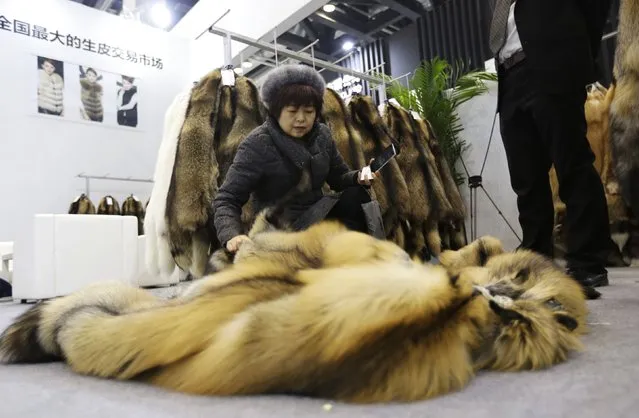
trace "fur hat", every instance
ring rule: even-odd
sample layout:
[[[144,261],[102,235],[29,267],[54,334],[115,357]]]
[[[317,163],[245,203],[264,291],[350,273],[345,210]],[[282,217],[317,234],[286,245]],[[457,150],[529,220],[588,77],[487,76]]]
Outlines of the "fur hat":
[[[273,69],[267,76],[262,86],[261,91],[262,100],[269,109],[276,98],[278,92],[286,85],[297,84],[308,85],[318,91],[320,97],[324,97],[325,87],[325,81],[317,71],[311,67],[299,64],[287,64]]]

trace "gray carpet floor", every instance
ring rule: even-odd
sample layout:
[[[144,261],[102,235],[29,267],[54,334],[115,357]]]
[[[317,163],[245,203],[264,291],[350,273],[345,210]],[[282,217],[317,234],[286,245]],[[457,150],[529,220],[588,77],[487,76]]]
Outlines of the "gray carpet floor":
[[[541,372],[501,373],[483,373],[462,391],[429,401],[407,404],[361,406],[284,396],[264,396],[224,398],[187,396],[136,383],[111,381],[75,375],[62,364],[0,366],[0,417],[11,418],[31,416],[44,417],[224,417],[333,417],[406,417],[425,418],[470,417],[477,418],[558,417],[639,417],[639,269],[611,269],[611,286],[602,289],[603,299],[588,302],[592,311],[590,319],[592,333],[586,337],[586,351],[575,356],[569,362]],[[13,318],[25,309],[25,305],[4,302],[0,304],[0,330],[4,329]]]

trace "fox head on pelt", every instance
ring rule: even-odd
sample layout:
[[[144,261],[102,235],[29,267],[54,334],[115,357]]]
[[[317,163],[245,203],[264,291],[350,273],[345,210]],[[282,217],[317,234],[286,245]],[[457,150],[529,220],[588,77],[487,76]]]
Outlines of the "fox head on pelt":
[[[570,352],[583,349],[578,330],[579,323],[569,310],[555,298],[539,299],[524,292],[515,298],[482,289],[487,294],[483,296],[491,315],[484,333],[483,344],[473,353],[477,369],[490,369],[506,371],[543,369],[566,360]]]
[[[484,344],[475,352],[477,367],[502,370],[537,369],[547,367],[565,359],[569,352],[581,349],[580,337],[585,331],[586,325],[587,307],[581,286],[568,276],[548,258],[528,250],[506,252],[498,239],[487,236],[479,239],[457,251],[445,251],[440,257],[441,264],[452,274],[469,275],[491,314],[489,324],[484,330],[485,334]]]

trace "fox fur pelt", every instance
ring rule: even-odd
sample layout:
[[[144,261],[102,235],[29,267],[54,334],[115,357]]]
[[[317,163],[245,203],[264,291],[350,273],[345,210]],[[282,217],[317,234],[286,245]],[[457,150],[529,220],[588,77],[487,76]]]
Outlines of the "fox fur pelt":
[[[610,108],[610,135],[612,155],[614,163],[614,171],[620,187],[623,198],[631,209],[635,218],[639,218],[639,2],[635,0],[622,0],[620,4],[617,40],[613,73],[613,96]]]
[[[70,205],[68,210],[68,214],[96,214],[96,210],[95,206],[91,200],[87,197],[85,193],[83,193],[75,199]]]
[[[137,218],[138,224],[138,235],[144,235],[144,224],[145,210],[143,205],[141,201],[135,196],[131,193],[124,201],[122,205],[122,216],[133,216]]]
[[[376,181],[371,184],[381,209],[386,236],[401,247],[405,246],[405,234],[406,222],[410,215],[411,207],[411,199],[406,182],[396,160],[392,160],[378,172]],[[379,112],[370,96],[354,95],[348,104],[354,127],[362,139],[362,145],[365,158],[368,162],[380,153],[394,141],[389,135]]]
[[[215,135],[218,131],[217,120],[217,109],[225,105],[218,106],[221,100],[221,71],[216,69],[203,77],[192,89],[187,113],[179,135],[176,156],[166,202],[166,212],[170,250],[175,262],[182,271],[189,272],[196,277],[201,277],[208,255],[212,233],[210,226],[211,204],[218,188],[219,165],[214,150]],[[226,99],[230,102],[230,95],[226,95]]]
[[[99,202],[97,210],[97,214],[116,215],[121,215],[121,211],[119,202],[111,195],[107,195],[102,198]]]
[[[441,238],[439,234],[437,221],[432,222],[434,218],[431,203],[431,190],[428,179],[428,160],[423,145],[418,137],[417,126],[413,121],[413,116],[403,108],[393,103],[389,103],[384,106],[384,120],[389,129],[390,133],[399,143],[401,150],[396,159],[407,185],[411,198],[410,214],[408,219],[410,226],[407,232],[405,249],[413,256],[422,256],[426,249],[433,255],[438,256],[441,251]],[[427,220],[431,222],[427,226]]]
[[[145,251],[145,264],[149,273],[156,276],[169,277],[174,271],[176,266],[170,249],[166,211],[167,199],[174,166],[179,135],[184,122],[191,94],[191,87],[178,93],[165,113],[162,140],[158,151],[153,179],[154,181],[151,195],[146,205],[146,212],[144,222],[144,229],[146,238]]]
[[[322,113],[322,117],[329,128],[336,143],[339,152],[351,170],[360,170],[368,164],[363,151],[362,139],[358,131],[354,128],[351,120],[351,116],[346,105],[337,92],[327,87],[324,96],[324,101]]]
[[[458,249],[467,244],[467,238],[465,229],[466,209],[459,189],[454,179],[446,157],[444,155],[438,140],[429,122],[423,119],[417,122],[422,126],[422,132],[426,133],[429,148],[433,155],[436,162],[440,178],[446,194],[451,210],[449,214],[442,210],[440,225],[440,235],[443,241],[443,248],[448,249]]]
[[[587,308],[581,287],[548,259],[527,251],[505,254],[500,242],[487,236],[456,252],[443,252],[441,265],[426,265],[410,260],[407,254],[393,243],[348,230],[333,221],[325,221],[299,233],[280,235],[277,231],[264,233],[261,249],[273,248],[272,252],[254,252],[229,269],[195,282],[183,295],[162,301],[147,291],[117,282],[96,284],[60,298],[42,302],[20,315],[0,336],[0,362],[13,364],[64,361],[74,373],[120,380],[134,380],[185,393],[220,396],[262,394],[290,394],[357,403],[418,401],[461,390],[482,370],[514,371],[544,369],[567,360],[572,352],[582,349],[581,337],[586,331]]]

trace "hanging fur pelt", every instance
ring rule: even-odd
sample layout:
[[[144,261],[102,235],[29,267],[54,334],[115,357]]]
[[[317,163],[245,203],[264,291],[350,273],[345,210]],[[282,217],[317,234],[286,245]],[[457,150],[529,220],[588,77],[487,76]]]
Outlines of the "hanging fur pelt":
[[[90,200],[85,193],[83,193],[75,199],[71,204],[68,210],[68,214],[96,214],[96,210],[95,206],[91,200]]]
[[[153,188],[146,206],[146,212],[144,222],[144,229],[146,238],[145,251],[145,262],[149,274],[169,277],[175,269],[175,264],[170,249],[168,231],[168,225],[166,217],[166,206],[176,154],[179,135],[184,122],[191,94],[191,86],[177,95],[165,113],[162,141],[159,148],[155,167]]]
[[[415,130],[417,125],[412,122],[413,118],[408,111],[393,103],[389,103],[383,106],[384,120],[392,136],[399,142],[401,150],[396,159],[407,185],[411,198],[411,209],[409,219],[410,227],[407,232],[406,241],[406,250],[412,257],[423,256],[426,249],[432,254],[439,255],[441,248],[441,240],[436,222],[427,232],[426,223],[432,216],[430,192],[427,179],[428,174],[427,163],[427,158],[423,150],[423,146],[419,146],[415,139],[418,134]]]
[[[466,209],[458,187],[454,179],[447,160],[442,151],[437,138],[429,122],[425,120],[421,120],[417,122],[422,126],[422,131],[427,133],[428,146],[434,157],[442,184],[450,207],[450,213],[442,210],[440,222],[440,232],[443,242],[443,249],[457,249],[467,244],[467,238],[465,229]]]
[[[403,248],[405,247],[405,226],[411,212],[411,199],[406,182],[396,160],[392,160],[377,173],[377,180],[371,184],[380,205],[387,238]],[[362,144],[365,158],[368,161],[378,155],[393,142],[386,129],[378,110],[370,96],[354,95],[348,105],[355,128],[362,139]]]
[[[145,210],[143,205],[141,201],[135,196],[131,193],[124,201],[122,205],[122,216],[136,216],[138,223],[138,235],[144,235],[144,224]]]
[[[192,89],[188,111],[179,136],[175,161],[166,203],[166,213],[169,242],[172,256],[180,269],[200,278],[207,259],[212,234],[210,230],[211,202],[218,188],[219,167],[213,148],[215,140],[214,135],[218,130],[216,116],[221,93],[221,71],[216,69],[203,77]]]
[[[639,218],[639,0],[622,0],[620,5],[618,30],[613,73],[614,77],[613,85],[614,93],[610,110],[610,124],[611,144],[614,167],[614,171],[619,183],[622,195],[627,204],[632,210],[634,216]]]
[[[358,131],[354,128],[351,120],[351,116],[346,105],[338,93],[330,88],[326,88],[322,113],[323,120],[329,128],[336,143],[338,150],[351,170],[358,170],[366,166],[368,162],[365,157],[362,144],[362,139]]]
[[[102,198],[99,203],[97,210],[97,214],[114,215],[121,215],[121,211],[120,206],[117,200],[111,195],[107,195]]]

